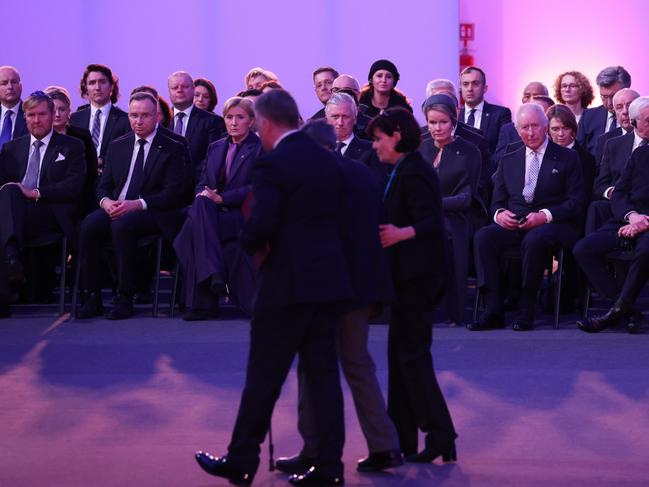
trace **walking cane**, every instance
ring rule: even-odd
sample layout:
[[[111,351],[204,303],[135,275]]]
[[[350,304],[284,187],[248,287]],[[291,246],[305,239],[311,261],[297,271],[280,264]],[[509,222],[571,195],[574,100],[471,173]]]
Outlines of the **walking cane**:
[[[275,470],[274,457],[273,459],[274,451],[274,447],[272,437],[272,419],[269,424],[268,433],[268,437],[269,459],[269,471],[272,472]]]

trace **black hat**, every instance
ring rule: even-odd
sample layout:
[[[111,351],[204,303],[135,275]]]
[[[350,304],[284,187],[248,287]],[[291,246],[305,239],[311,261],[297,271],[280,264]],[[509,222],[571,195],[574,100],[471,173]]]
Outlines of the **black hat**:
[[[373,63],[371,67],[369,72],[368,79],[371,82],[373,75],[379,70],[386,70],[390,72],[393,76],[395,81],[395,87],[400,77],[399,72],[394,64],[388,60],[382,59]]]
[[[427,107],[437,104],[445,105],[451,113],[455,113],[457,108],[457,104],[455,100],[450,96],[445,94],[439,93],[440,94],[433,95],[427,98],[422,106],[422,111],[425,111]]]

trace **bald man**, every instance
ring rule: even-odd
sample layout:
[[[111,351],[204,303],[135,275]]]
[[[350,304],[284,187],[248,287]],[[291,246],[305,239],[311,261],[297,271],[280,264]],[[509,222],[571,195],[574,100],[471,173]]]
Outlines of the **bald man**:
[[[20,75],[16,68],[9,66],[0,66],[0,106],[1,110],[0,117],[0,150],[4,143],[27,134],[28,130],[25,123],[21,100],[22,86]]]

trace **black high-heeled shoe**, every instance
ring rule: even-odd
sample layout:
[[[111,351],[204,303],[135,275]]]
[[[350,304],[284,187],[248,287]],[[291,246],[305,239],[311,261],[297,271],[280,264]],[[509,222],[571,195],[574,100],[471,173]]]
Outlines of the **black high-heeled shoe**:
[[[441,456],[444,463],[457,462],[457,453],[455,443],[454,441],[446,450],[438,450],[434,448],[425,447],[421,452],[406,456],[405,461],[411,463],[431,463],[437,458]]]

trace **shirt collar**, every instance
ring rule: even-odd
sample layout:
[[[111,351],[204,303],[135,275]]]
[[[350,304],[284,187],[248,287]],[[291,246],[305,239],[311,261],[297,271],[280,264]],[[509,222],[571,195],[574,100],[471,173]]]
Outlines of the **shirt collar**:
[[[485,103],[483,99],[476,107],[473,108],[477,111],[475,112],[481,112],[483,111],[484,103]],[[469,113],[470,110],[472,110],[472,108],[465,104],[465,109],[466,113]]]
[[[288,136],[298,131],[300,129],[294,129],[283,133],[282,135],[278,137],[273,146],[273,148],[276,148],[282,140],[286,138]]]
[[[186,118],[189,118],[194,107],[194,105],[190,105],[189,107],[183,110],[180,110],[175,107],[174,108],[174,118],[178,113],[182,112],[185,113]]]
[[[644,139],[637,134],[637,131],[634,130],[634,140],[633,147],[636,148],[639,146],[639,145]]]
[[[112,103],[108,102],[107,104],[101,107],[95,107],[95,106],[91,104],[90,106],[91,110],[91,118],[93,118],[98,110],[102,112],[102,118],[106,118],[105,117],[110,111],[112,107]]]
[[[17,102],[14,106],[10,108],[0,104],[1,110],[0,110],[2,118],[3,117],[7,115],[5,114],[9,111],[13,112],[14,115],[14,119],[11,121],[15,121],[15,114],[16,116],[20,108],[21,102]]]
[[[576,140],[572,140],[574,141],[567,146],[566,147],[570,149],[574,149]]]
[[[352,133],[347,139],[340,141],[340,142],[344,144],[344,147],[349,147],[350,143],[351,143],[355,136],[353,132]]]
[[[144,138],[151,147],[151,145],[153,140],[157,133],[159,125],[157,123],[154,129],[148,136]],[[135,142],[137,145],[137,141],[141,138],[136,135],[135,138]]]
[[[48,134],[41,139],[39,140],[43,143],[44,147],[48,145],[51,139],[53,132],[53,128]],[[32,135],[30,135],[30,147],[38,139],[36,138]]]
[[[529,157],[535,151],[538,156],[540,161],[541,160],[542,160],[548,144],[550,139],[546,136],[544,141],[541,146],[534,151],[528,147],[526,145],[526,157]]]

